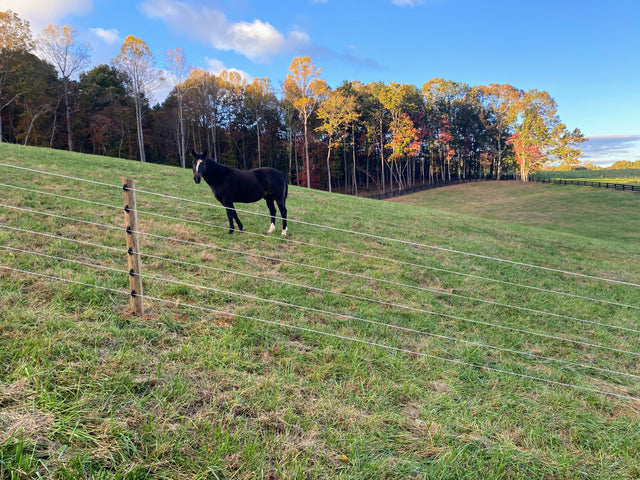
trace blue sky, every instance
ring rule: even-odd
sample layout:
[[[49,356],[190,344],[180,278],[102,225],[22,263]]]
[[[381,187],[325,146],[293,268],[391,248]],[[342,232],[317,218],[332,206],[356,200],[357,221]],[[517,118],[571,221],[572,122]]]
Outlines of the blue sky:
[[[294,56],[309,55],[333,89],[346,80],[396,82],[419,86],[435,77],[476,85],[505,82],[523,90],[547,90],[556,101],[561,120],[571,129],[578,128],[592,140],[582,145],[586,159],[603,166],[618,160],[640,160],[640,0],[585,1],[581,0],[223,0],[0,0],[0,10],[11,9],[30,22],[33,34],[39,34],[47,24],[72,25],[78,32],[78,40],[90,44],[92,65],[111,62],[128,34],[141,38],[154,53],[157,66],[163,69],[166,50],[183,47],[189,64],[216,73],[223,69],[236,69],[248,78],[269,77],[277,91]]]

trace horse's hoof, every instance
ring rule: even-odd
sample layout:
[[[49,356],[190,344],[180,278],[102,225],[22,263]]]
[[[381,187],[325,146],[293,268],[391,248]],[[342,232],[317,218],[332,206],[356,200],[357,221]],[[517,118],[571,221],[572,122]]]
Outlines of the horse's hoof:
[[[228,232],[229,235],[233,234],[234,230],[232,229],[231,228]]]
[[[287,230],[286,228],[282,230],[281,236],[285,237],[286,235],[287,237]]]
[[[271,223],[267,233],[271,234],[272,233],[275,231],[275,224]]]

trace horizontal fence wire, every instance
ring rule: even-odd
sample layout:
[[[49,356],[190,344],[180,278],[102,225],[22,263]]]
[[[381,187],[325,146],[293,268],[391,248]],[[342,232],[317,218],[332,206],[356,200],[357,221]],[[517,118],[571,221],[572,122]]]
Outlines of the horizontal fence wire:
[[[276,262],[337,274],[398,287],[471,301],[523,311],[530,313],[548,316],[577,322],[633,332],[640,334],[640,330],[598,322],[573,316],[560,314],[481,298],[462,295],[431,288],[408,284],[340,270],[274,257],[244,252],[239,250],[227,248],[205,243],[197,242],[140,231],[131,232],[153,238],[222,251],[235,254]],[[0,204],[0,207],[4,207],[76,222],[113,229],[125,231],[125,228],[88,221],[71,217],[48,213],[35,210]],[[437,315],[445,316],[447,315],[435,312],[428,312]]]
[[[634,378],[640,378],[635,374],[517,350],[436,333],[420,330],[312,307],[308,307],[252,295],[218,289],[167,278],[144,274],[139,275],[144,278],[164,283],[169,283],[285,306],[352,321],[363,322],[386,328],[397,329],[412,334],[429,336],[440,339],[522,356],[531,359],[556,362],[564,365]],[[349,272],[263,255],[259,255],[222,247],[139,231],[135,233],[164,241],[177,242],[277,262],[286,263],[333,273],[348,275],[369,281],[386,283],[395,286],[429,292],[436,295],[446,295],[470,301],[481,302],[503,307],[513,308],[532,313],[553,316],[569,320],[636,333],[640,330],[542,311],[480,298],[469,297],[436,289],[431,289]],[[637,352],[541,333],[518,329],[399,304],[319,288],[276,279],[165,258],[160,256],[137,252],[140,256],[171,262],[272,281],[325,293],[407,310],[454,319],[570,343],[584,347],[603,349],[634,356],[640,356]],[[346,337],[333,333],[238,314],[144,295],[148,299],[252,320],[366,344],[424,357],[545,382],[638,401],[637,397],[559,382],[552,380],[465,362],[460,360],[427,354],[357,338]],[[387,242],[393,242],[502,262],[600,281],[636,287],[640,284],[529,264],[445,248],[296,220],[290,220],[301,224],[363,236]],[[485,281],[492,281],[516,287],[531,288],[529,286],[387,258],[288,239],[279,239],[286,242],[352,255],[459,275]],[[124,274],[132,274],[126,270],[5,246],[0,246],[6,250],[27,255],[34,255]],[[98,227],[124,231],[124,228],[0,203],[0,207],[49,216],[71,222],[78,222]],[[0,183],[0,186],[81,202],[104,208],[123,210],[119,206]],[[36,232],[0,224],[1,228],[71,241],[93,247],[104,248],[125,253],[123,249],[40,232]],[[545,293],[562,295],[624,308],[636,309],[640,307],[552,290],[533,287],[532,289]],[[116,185],[0,163],[0,165],[32,171],[113,188],[123,189],[121,185]],[[141,214],[178,222],[187,222],[209,227],[226,228],[182,218],[141,210],[136,211]],[[136,192],[218,208],[226,208],[218,205],[143,190],[138,188]],[[25,273],[113,291],[127,295],[131,293],[24,270]],[[268,217],[269,215],[243,210],[237,210],[253,215]],[[12,267],[0,266],[6,270],[23,271]],[[275,238],[268,235],[254,234],[270,239]]]
[[[396,303],[387,302],[372,298],[337,292],[310,286],[283,282],[298,287],[320,291],[325,294],[345,297],[358,300],[430,315],[503,330],[580,346],[605,350],[636,356],[640,356],[640,353],[585,341],[512,327],[468,318],[464,317],[410,306]],[[274,301],[249,295],[202,286],[183,283],[183,285],[249,298],[296,307],[297,305]],[[9,227],[0,224],[0,228],[8,228],[25,232],[87,245],[113,249],[113,248],[59,236]],[[220,270],[214,267],[190,263],[153,255],[141,255],[166,261],[216,270]],[[278,280],[246,274],[230,270],[222,270],[222,271],[233,274],[244,275],[278,283]],[[636,330],[607,324],[596,324],[605,327],[626,330],[633,333],[640,333],[640,330]],[[147,275],[141,275],[158,280],[165,280],[177,283],[182,283]],[[323,313],[330,313],[346,317],[357,318],[337,313],[323,311]],[[321,311],[313,308],[297,306],[303,309]],[[117,269],[112,270],[128,273],[130,272]],[[383,326],[391,327],[390,323]],[[436,333],[431,336],[438,336]],[[100,268],[109,269],[101,266]]]
[[[619,302],[585,296],[513,282],[462,272],[384,257],[332,247],[275,236],[253,232],[243,232],[243,234],[270,239],[291,244],[311,247],[348,255],[388,262],[411,267],[451,274],[483,281],[492,282],[545,293],[550,293],[590,301],[640,310],[640,306],[626,304]],[[90,200],[7,184],[0,183],[0,186],[69,200],[121,210],[123,206],[103,203]],[[148,215],[169,220],[194,224],[227,231],[228,227],[164,214],[137,209],[129,209],[143,215]],[[259,216],[264,214],[255,213]]]
[[[447,358],[407,349],[361,339],[318,330],[307,327],[279,322],[217,309],[171,300],[154,297],[145,294],[140,296],[148,300],[162,302],[173,306],[196,309],[207,312],[231,316],[280,327],[333,338],[389,350],[399,353],[450,363],[460,366],[471,367],[479,370],[514,376],[520,378],[573,389],[634,401],[640,401],[639,397],[588,387],[553,380],[545,378],[477,364],[456,359]],[[128,291],[77,281],[42,273],[0,265],[0,269],[64,282],[125,295],[130,295]]]
[[[640,283],[630,282],[609,278],[575,272],[506,259],[433,245],[378,235],[309,222],[300,220],[287,218],[288,222],[360,236],[377,240],[396,243],[455,254],[515,265],[533,269],[538,269],[571,276],[636,287],[640,287]],[[0,166],[15,168],[40,174],[51,175],[76,181],[85,182],[122,189],[122,185],[116,185],[90,180],[34,169],[26,168],[0,162]],[[227,209],[228,207],[211,203],[194,200],[136,188],[131,190],[137,192],[173,200],[201,205],[218,209]],[[245,213],[257,216],[268,217],[271,215],[235,208],[237,212]]]
[[[569,361],[553,357],[549,357],[536,354],[458,338],[406,327],[395,324],[382,322],[369,319],[311,307],[307,307],[287,302],[264,298],[256,295],[242,293],[180,281],[164,277],[158,277],[153,275],[133,273],[129,271],[83,261],[17,248],[0,245],[0,248],[12,251],[81,265],[128,275],[137,275],[144,278],[229,295],[250,299],[322,314],[402,331],[408,333],[423,335],[485,348],[492,350],[515,354],[547,361],[551,361],[577,367],[640,379],[640,375]],[[596,348],[610,348],[594,344],[578,343],[581,345]],[[614,351],[640,356],[640,353],[621,350]]]

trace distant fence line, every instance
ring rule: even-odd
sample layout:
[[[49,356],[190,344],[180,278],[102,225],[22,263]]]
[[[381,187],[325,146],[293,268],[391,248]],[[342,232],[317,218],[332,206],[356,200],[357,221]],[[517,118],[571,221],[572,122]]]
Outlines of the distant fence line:
[[[529,180],[542,183],[551,183],[565,185],[577,185],[611,189],[618,190],[640,192],[640,185],[617,183],[588,181],[584,180],[560,179],[539,178],[532,176]]]
[[[474,178],[463,179],[447,180],[417,185],[416,185],[403,189],[390,191],[369,195],[364,195],[365,198],[378,199],[386,199],[409,194],[435,188],[450,186],[461,184],[483,181],[492,181],[496,179],[485,177],[478,178],[474,177]],[[503,175],[500,180],[512,180],[516,178],[512,175]]]
[[[365,198],[377,199],[381,200],[410,194],[430,189],[467,183],[496,180],[491,178],[473,178],[469,179],[460,179],[417,185],[404,189],[389,191],[382,193],[368,195],[364,195]],[[640,185],[635,185],[631,184],[589,181],[582,180],[560,179],[538,178],[532,175],[528,180],[541,183],[550,183],[564,185],[575,185],[597,187],[625,191],[629,191],[640,192]],[[514,175],[502,177],[500,180],[516,180]]]

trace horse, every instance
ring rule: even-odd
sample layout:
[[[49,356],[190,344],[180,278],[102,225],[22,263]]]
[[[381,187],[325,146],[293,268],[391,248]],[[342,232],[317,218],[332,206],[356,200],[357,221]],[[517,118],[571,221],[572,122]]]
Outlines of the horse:
[[[195,183],[199,184],[202,178],[210,186],[216,199],[226,208],[227,215],[229,222],[229,235],[234,232],[234,219],[240,231],[244,228],[239,219],[233,202],[252,203],[264,198],[270,211],[271,222],[268,233],[272,233],[275,229],[275,221],[276,209],[274,203],[277,203],[282,219],[282,236],[287,236],[287,211],[285,203],[288,193],[288,186],[285,174],[273,168],[265,167],[248,170],[242,170],[221,164],[207,157],[207,152],[199,153],[192,151],[192,165]]]

